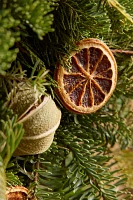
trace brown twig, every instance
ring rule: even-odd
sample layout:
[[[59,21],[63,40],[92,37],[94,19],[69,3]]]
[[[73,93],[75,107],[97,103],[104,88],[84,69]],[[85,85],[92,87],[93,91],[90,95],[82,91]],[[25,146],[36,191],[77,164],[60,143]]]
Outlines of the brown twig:
[[[112,53],[121,53],[133,55],[133,51],[127,50],[123,50],[115,49],[111,49]]]
[[[34,173],[34,180],[35,186],[34,186],[32,191],[31,196],[33,200],[37,200],[35,196],[36,189],[36,185],[38,181],[39,175],[37,171],[39,168],[39,160],[38,162],[39,155],[35,155],[36,160],[37,160],[35,164],[34,165],[35,172]]]
[[[34,180],[33,180],[35,184],[33,188],[31,189],[33,190],[29,190],[28,197],[29,200],[37,200],[36,195],[35,197],[36,188],[39,176],[38,172],[37,171],[39,168],[39,160],[38,162],[39,155],[35,155],[36,161],[36,163],[34,165],[34,171],[35,169],[34,176]]]
[[[37,183],[38,182],[38,178],[39,176],[37,171],[35,171],[34,178],[34,182]],[[38,170],[39,169],[39,165],[38,156],[37,154],[37,162],[35,164],[35,169]]]

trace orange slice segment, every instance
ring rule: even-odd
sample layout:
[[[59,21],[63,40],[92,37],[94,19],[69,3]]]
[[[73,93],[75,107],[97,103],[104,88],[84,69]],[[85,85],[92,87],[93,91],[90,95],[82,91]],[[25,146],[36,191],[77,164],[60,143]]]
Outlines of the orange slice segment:
[[[66,108],[73,112],[81,114],[85,114],[92,113],[96,111],[102,107],[109,99],[113,92],[115,88],[117,80],[117,65],[114,57],[112,53],[106,44],[101,41],[97,39],[90,38],[90,39],[81,40],[81,41],[77,43],[78,51],[72,52],[70,57],[71,63],[71,70],[69,70],[64,67],[59,65],[55,72],[55,80],[57,81],[58,87],[57,92],[61,100]],[[69,60],[65,60],[66,66]]]

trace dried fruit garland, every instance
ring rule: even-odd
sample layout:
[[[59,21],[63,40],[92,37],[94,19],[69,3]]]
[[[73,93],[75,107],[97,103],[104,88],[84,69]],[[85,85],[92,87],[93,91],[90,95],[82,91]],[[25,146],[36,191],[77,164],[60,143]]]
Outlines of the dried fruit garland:
[[[90,39],[81,40],[77,45],[79,51],[71,53],[71,70],[69,70],[60,65],[58,67],[55,72],[55,79],[58,83],[58,87],[57,92],[65,107],[71,111],[80,114],[86,114],[94,112],[101,108],[109,99],[113,92],[115,88],[117,79],[117,65],[114,57],[112,53],[105,43],[97,39],[90,38]],[[65,60],[66,66],[69,60]]]

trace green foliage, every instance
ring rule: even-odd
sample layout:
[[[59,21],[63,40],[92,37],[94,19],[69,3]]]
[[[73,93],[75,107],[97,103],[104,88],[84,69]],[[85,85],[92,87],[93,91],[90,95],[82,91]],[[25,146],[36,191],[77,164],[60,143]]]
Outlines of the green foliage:
[[[49,199],[54,200],[58,199],[67,200],[81,200],[92,199],[99,200],[102,198],[105,200],[118,200],[124,194],[126,199],[130,199],[126,187],[121,191],[117,191],[117,187],[124,184],[126,181],[125,175],[120,175],[115,178],[115,171],[110,171],[111,163],[108,146],[113,146],[117,141],[122,148],[132,144],[132,120],[133,115],[127,107],[128,100],[133,97],[132,91],[133,87],[132,75],[133,67],[131,54],[115,53],[115,49],[132,50],[133,38],[133,26],[131,18],[127,13],[132,15],[133,5],[131,1],[120,0],[119,3],[114,0],[96,1],[98,0],[62,0],[58,1],[54,0],[50,1],[36,0],[13,0],[7,1],[3,0],[0,12],[0,48],[0,75],[0,128],[0,152],[4,165],[0,170],[6,169],[7,184],[10,186],[19,185],[23,185],[29,188],[31,192],[35,193],[38,199]],[[71,51],[75,49],[75,42],[88,37],[94,37],[104,40],[112,50],[116,59],[118,67],[118,80],[116,89],[113,95],[107,104],[97,112],[90,115],[76,115],[66,111],[59,101],[53,89],[57,85],[53,79],[55,66],[57,62],[63,64],[62,59],[64,55],[69,56]],[[61,109],[62,113],[62,117],[61,124],[56,132],[53,144],[49,150],[40,155],[33,156],[13,157],[13,153],[17,146],[23,134],[23,126],[17,123],[17,117],[8,109],[3,108],[3,104],[8,100],[9,102],[11,97],[9,94],[12,88],[16,87],[19,82],[26,82],[33,85],[38,88],[42,93],[49,92],[53,97],[56,96],[55,101]],[[127,123],[128,118],[131,122]]]
[[[6,188],[6,177],[4,168],[3,163],[3,161],[0,155],[0,200],[6,200],[6,194],[5,196]]]
[[[16,186],[20,185],[18,186],[22,185],[21,180],[20,182],[19,178],[15,173],[15,172],[10,171],[10,173],[7,169],[6,174],[6,182],[8,186]]]
[[[119,100],[115,105],[111,105],[104,108],[96,114],[81,116],[71,114],[63,111],[62,121],[60,126],[56,132],[54,142],[49,150],[43,154],[35,156],[22,157],[18,157],[13,160],[13,163],[15,167],[17,166],[19,177],[23,177],[25,181],[23,182],[25,186],[35,193],[38,199],[49,199],[53,200],[58,199],[66,200],[70,199],[85,199],[90,198],[98,200],[101,198],[111,200],[118,199],[118,196],[125,195],[124,199],[131,199],[127,189],[123,190],[117,190],[117,187],[125,183],[126,179],[124,175],[115,176],[116,171],[115,169],[111,171],[110,169],[113,164],[107,147],[109,144],[113,146],[116,142],[122,143],[123,149],[130,141],[131,137],[129,127],[126,126],[125,119],[129,114],[121,100]],[[16,171],[13,166],[12,171]]]
[[[107,0],[107,1],[111,8],[112,6],[116,9],[128,20],[132,23],[133,23],[133,21],[131,15],[128,13],[127,13],[125,8],[126,7],[126,3],[125,3],[125,7],[122,6],[117,0]]]
[[[37,35],[39,39],[43,39],[41,38],[47,33],[54,30],[51,26],[53,22],[53,15],[49,13],[54,9],[55,6],[57,6],[56,1],[52,0],[53,1],[41,0],[36,1],[32,0],[28,0],[23,1],[23,0],[19,1],[13,0],[8,1],[8,2],[4,0],[0,11],[0,74],[5,75],[5,71],[11,67],[11,63],[15,60],[18,52],[18,48],[14,48],[17,46],[18,41],[20,41],[20,36],[27,35],[28,33],[26,29],[27,29],[27,27],[31,28]]]
[[[9,112],[3,107],[2,111],[1,109],[2,114],[6,116],[6,119],[1,119],[0,124],[1,128],[0,133],[0,154],[3,160],[3,163],[5,170],[10,159],[18,145],[21,139],[24,132],[24,131],[21,124],[17,123],[17,116],[12,116],[11,118],[11,113],[9,118],[9,115],[7,113]]]
[[[68,0],[66,1],[60,1],[59,4],[58,8],[54,11],[54,20],[53,27],[55,31],[51,33],[49,33],[44,37],[42,41],[39,41],[37,36],[31,32],[31,37],[27,37],[23,38],[23,42],[39,57],[44,61],[45,65],[50,67],[54,70],[56,62],[62,62],[62,56],[69,56],[71,51],[75,49],[75,42],[78,41],[83,38],[88,37],[97,37],[101,34],[107,34],[110,28],[110,22],[106,13],[102,8],[97,12],[97,4],[93,1],[94,2],[90,1],[83,0],[85,1],[76,0],[74,1]],[[33,42],[34,39],[34,44]]]
[[[127,183],[130,188],[133,188],[133,177],[132,170],[133,172],[133,167],[132,152],[133,154],[132,149],[128,149],[126,150],[121,151],[117,151],[114,153],[115,157],[115,158],[118,162],[119,167],[122,169],[123,173],[127,175],[128,180]]]
[[[57,5],[55,0],[50,1],[48,0],[36,0],[38,1],[30,0],[10,0],[9,2],[8,0],[7,7],[12,9],[11,10],[12,15],[15,19],[19,19],[21,22],[20,26],[19,24],[20,29],[26,29],[26,26],[29,26],[33,31],[37,33],[39,39],[42,39],[42,35],[43,36],[47,33],[54,30],[51,27],[53,20],[53,15],[49,13],[54,9],[54,6],[58,6]]]
[[[128,49],[128,50],[132,49],[133,37],[133,23],[128,18],[129,16],[131,20],[132,19],[132,15],[131,10],[133,9],[133,5],[132,1],[122,1],[124,0],[118,1],[122,4],[121,5],[115,0],[111,0],[106,2],[109,2],[109,4],[107,3],[105,4],[105,8],[110,21],[110,25],[111,25],[109,34],[106,35],[105,38],[104,38],[110,47],[111,48]],[[123,4],[126,7],[122,7]],[[129,12],[129,14],[131,15],[127,16]],[[119,23],[119,27],[118,25]]]
[[[115,92],[116,97],[118,98],[124,96],[126,98],[133,98],[132,90],[133,88],[133,82],[132,75],[133,67],[132,56],[128,55],[120,55],[116,54],[116,58],[118,66],[118,77],[117,86]]]
[[[81,200],[90,198],[98,200],[101,198],[110,200],[115,199],[117,200],[119,195],[125,194],[125,199],[128,199],[128,193],[126,190],[117,192],[117,187],[125,182],[126,178],[123,176],[119,177],[113,176],[114,172],[109,171],[110,165],[111,164],[107,164],[111,158],[100,140],[95,141],[88,138],[88,132],[85,133],[83,127],[79,127],[78,131],[74,129],[77,125],[71,122],[71,130],[67,122],[65,127],[61,125],[56,134],[55,141],[52,145],[51,149],[43,154],[38,156],[29,156],[26,158],[19,157],[14,160],[15,165],[18,166],[20,176],[26,176],[29,180],[24,183],[27,187],[27,182],[30,189],[35,191],[35,194],[38,199],[49,199],[53,200],[58,199],[66,200],[79,199]],[[73,133],[75,135],[73,138]]]
[[[10,10],[0,10],[0,74],[5,75],[5,70],[6,70],[11,67],[11,62],[15,60],[16,58],[17,52],[18,54],[18,49],[10,49],[15,43],[16,42],[20,39],[20,33],[18,32],[14,32],[10,29],[16,28],[20,22],[19,20],[15,20],[12,16]]]

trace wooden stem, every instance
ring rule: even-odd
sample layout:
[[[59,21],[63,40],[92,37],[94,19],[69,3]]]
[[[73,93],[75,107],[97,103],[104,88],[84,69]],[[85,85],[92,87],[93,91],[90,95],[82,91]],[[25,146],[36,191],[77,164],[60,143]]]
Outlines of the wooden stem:
[[[112,53],[121,53],[133,55],[133,51],[125,50],[113,49],[111,49]]]
[[[35,171],[34,178],[34,182],[38,183],[36,182],[38,182],[38,178],[39,176],[37,171]],[[37,162],[35,164],[35,169],[38,170],[39,168],[39,166],[38,155],[35,157],[37,158]]]

